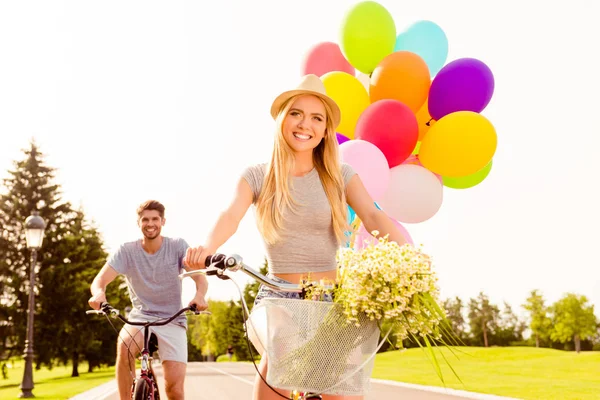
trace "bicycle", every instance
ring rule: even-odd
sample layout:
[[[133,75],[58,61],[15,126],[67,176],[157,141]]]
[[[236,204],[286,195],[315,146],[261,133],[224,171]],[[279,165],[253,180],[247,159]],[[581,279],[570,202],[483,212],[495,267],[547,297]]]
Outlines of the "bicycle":
[[[130,321],[119,313],[119,311],[111,306],[107,303],[102,303],[99,310],[87,310],[85,314],[99,314],[108,316],[109,314],[115,316],[126,324],[136,326],[144,326],[144,342],[139,359],[141,360],[140,375],[135,377],[132,386],[131,397],[135,400],[160,400],[160,394],[152,366],[152,359],[151,355],[158,349],[157,344],[151,340],[150,329],[151,326],[162,326],[171,322],[180,315],[188,311],[192,311],[196,315],[203,313],[210,314],[208,311],[198,312],[194,304],[180,310],[168,319],[160,319],[155,321],[141,322]]]
[[[277,291],[300,293],[300,298],[305,298],[306,294],[305,285],[277,282],[243,263],[242,258],[238,255],[232,255],[214,254],[206,258],[205,265],[208,269],[190,271],[180,274],[180,279],[195,274],[203,274],[209,276],[215,276],[224,280],[232,279],[224,272],[229,271],[233,272],[241,271],[255,280]],[[365,343],[370,339],[370,344],[362,354],[369,353],[366,361],[360,360],[358,368],[351,373],[347,374],[343,381],[338,383],[342,383],[360,371],[361,372],[358,383],[359,389],[363,389],[368,384],[375,354],[387,337],[378,344],[379,331],[375,324],[376,331],[365,331],[364,325],[373,328],[373,324],[369,325],[368,321],[363,321],[363,328],[355,328],[368,337],[365,341],[364,337],[361,343]],[[253,360],[256,371],[265,384],[282,398],[294,400],[322,400],[321,393],[327,393],[326,389],[321,391],[312,388],[311,383],[305,382],[301,390],[289,387],[282,387],[291,391],[290,397],[285,396],[274,388],[260,373],[252,355],[251,345],[247,343]],[[277,300],[291,302],[297,305],[308,305],[307,309],[317,305],[309,303],[320,303],[326,307],[333,303],[317,302],[312,302],[304,300],[282,299],[265,299],[262,301],[277,305]],[[243,296],[240,296],[245,314],[245,319],[244,323],[248,340],[248,329],[246,322],[249,318],[247,306]],[[329,290],[333,289],[334,285],[321,285],[324,289]],[[301,324],[309,324],[307,320],[302,320]],[[269,363],[273,362],[273,357],[269,356]],[[279,377],[273,375],[273,380],[277,381]],[[272,370],[270,367],[267,377],[271,375]],[[282,337],[285,335],[269,335]],[[315,320],[322,318],[318,315]],[[276,344],[281,348],[281,343]]]

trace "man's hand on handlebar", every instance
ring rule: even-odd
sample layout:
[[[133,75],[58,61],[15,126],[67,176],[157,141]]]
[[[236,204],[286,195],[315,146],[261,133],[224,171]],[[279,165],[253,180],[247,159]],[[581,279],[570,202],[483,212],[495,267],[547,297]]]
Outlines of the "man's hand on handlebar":
[[[200,295],[196,295],[189,303],[189,307],[193,307],[192,311],[197,312],[195,313],[199,312],[204,311],[208,309],[208,304],[204,296]]]
[[[208,252],[205,248],[201,246],[195,247],[187,247],[186,254],[183,261],[184,265],[191,269],[205,269],[205,260],[208,254]]]
[[[100,292],[93,295],[88,301],[88,305],[95,310],[99,310],[102,304],[107,302],[106,296],[104,292]]]

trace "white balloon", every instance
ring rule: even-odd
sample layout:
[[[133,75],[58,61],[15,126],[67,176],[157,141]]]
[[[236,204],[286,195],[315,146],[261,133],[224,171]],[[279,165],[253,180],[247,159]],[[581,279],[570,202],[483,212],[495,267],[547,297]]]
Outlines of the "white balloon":
[[[401,222],[408,223],[418,223],[426,221],[432,217],[437,213],[441,206],[443,198],[443,185],[435,174],[422,166],[411,164],[401,164],[390,169],[390,180],[388,188],[382,199],[378,203],[385,212],[390,216]]]

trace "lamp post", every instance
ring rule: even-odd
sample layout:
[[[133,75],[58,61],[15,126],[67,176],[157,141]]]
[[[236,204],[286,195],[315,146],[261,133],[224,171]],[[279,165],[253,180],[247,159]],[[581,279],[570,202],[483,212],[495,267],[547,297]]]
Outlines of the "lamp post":
[[[25,227],[27,246],[31,251],[30,279],[29,282],[29,298],[27,328],[27,338],[25,342],[24,359],[25,357],[25,368],[22,382],[20,386],[21,390],[20,398],[29,398],[34,397],[32,391],[34,387],[33,378],[33,360],[34,356],[33,345],[34,312],[35,308],[35,291],[34,293],[36,275],[35,270],[37,259],[37,252],[41,247],[43,241],[46,224],[37,211],[33,211],[31,216],[28,217],[25,222]]]

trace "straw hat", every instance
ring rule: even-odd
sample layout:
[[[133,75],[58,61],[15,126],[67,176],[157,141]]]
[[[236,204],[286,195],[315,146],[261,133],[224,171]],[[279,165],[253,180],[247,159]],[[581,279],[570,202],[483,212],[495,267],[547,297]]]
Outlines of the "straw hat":
[[[341,119],[341,112],[338,106],[334,100],[327,96],[324,84],[318,76],[313,74],[309,74],[304,76],[297,88],[292,90],[286,91],[280,94],[274,101],[271,108],[271,114],[274,119],[276,118],[280,110],[287,100],[296,95],[303,94],[308,94],[317,96],[327,103],[332,110],[332,115],[330,116],[333,122],[335,128],[337,128]]]

